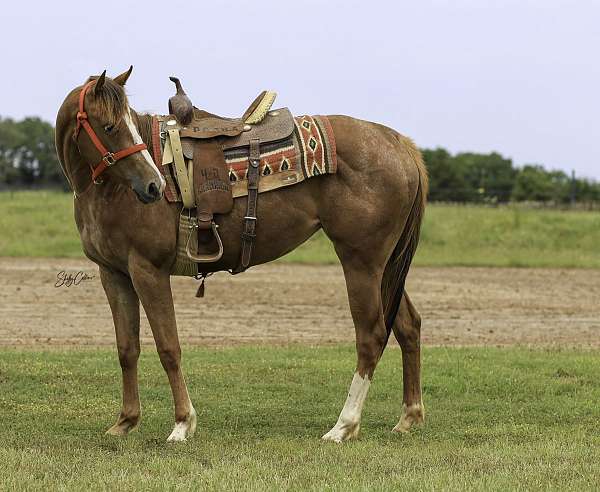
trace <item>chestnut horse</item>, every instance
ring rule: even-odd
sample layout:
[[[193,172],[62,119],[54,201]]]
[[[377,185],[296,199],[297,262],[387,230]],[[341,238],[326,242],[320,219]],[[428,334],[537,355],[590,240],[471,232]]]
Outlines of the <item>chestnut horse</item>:
[[[356,336],[357,364],[347,397],[336,424],[322,438],[339,443],[358,435],[362,409],[375,370],[392,330],[401,348],[403,361],[403,402],[401,418],[393,430],[403,432],[424,419],[420,377],[420,318],[403,287],[418,241],[427,195],[427,175],[420,153],[411,140],[385,126],[344,116],[329,116],[337,144],[338,173],[325,175],[292,186],[260,194],[257,233],[251,265],[270,262],[290,252],[321,228],[332,241],[343,268]],[[175,426],[167,441],[182,441],[191,436],[196,428],[196,414],[185,383],[169,274],[176,257],[176,242],[181,204],[161,200],[166,182],[143,144],[152,149],[151,116],[139,114],[129,107],[124,88],[132,68],[111,80],[105,73],[88,79],[87,93],[83,91],[84,116],[78,109],[83,86],[73,89],[63,102],[56,120],[56,146],[62,168],[74,192],[74,215],[86,256],[99,266],[101,280],[112,312],[123,385],[122,406],[116,422],[107,432],[114,435],[126,435],[139,424],[141,415],[137,371],[139,353],[140,301],[148,317],[160,360],[169,380],[174,402]],[[202,265],[204,272],[234,269],[239,262],[246,197],[236,199],[232,213],[216,218],[226,251],[218,263]],[[90,175],[102,156],[89,131],[80,131],[84,119],[104,148],[116,153],[121,149],[134,149],[108,168],[96,184]]]

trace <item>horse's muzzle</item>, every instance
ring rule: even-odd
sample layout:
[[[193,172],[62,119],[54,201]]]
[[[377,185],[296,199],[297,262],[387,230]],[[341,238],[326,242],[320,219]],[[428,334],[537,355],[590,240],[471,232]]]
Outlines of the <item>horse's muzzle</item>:
[[[155,202],[161,199],[163,195],[160,184],[152,181],[145,188],[138,186],[133,186],[132,188],[135,193],[137,197],[142,203],[147,204]]]

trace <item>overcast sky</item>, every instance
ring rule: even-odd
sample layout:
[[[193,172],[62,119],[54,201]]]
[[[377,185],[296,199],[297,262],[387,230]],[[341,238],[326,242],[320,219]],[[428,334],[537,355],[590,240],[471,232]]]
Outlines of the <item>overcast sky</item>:
[[[0,116],[18,118],[36,114],[52,122],[67,91],[106,68],[112,76],[134,64],[134,71],[127,88],[134,109],[165,113],[172,86],[167,76],[178,75],[196,105],[229,116],[238,116],[261,89],[272,89],[279,93],[278,106],[287,106],[296,114],[346,114],[386,124],[413,138],[422,147],[442,146],[456,151],[499,152],[512,158],[516,164],[537,163],[600,179],[600,0],[540,0],[532,1],[448,0],[392,1],[314,0],[192,1],[128,2],[124,0],[23,2],[4,2],[1,12],[2,72],[0,79]]]

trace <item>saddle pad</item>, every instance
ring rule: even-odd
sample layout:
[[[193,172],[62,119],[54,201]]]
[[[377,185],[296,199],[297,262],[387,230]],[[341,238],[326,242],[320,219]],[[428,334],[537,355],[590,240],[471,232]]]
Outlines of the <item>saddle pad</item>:
[[[335,138],[328,118],[324,116],[294,116],[294,130],[290,137],[281,141],[261,145],[259,193],[261,193],[296,184],[310,178],[325,174],[334,174],[337,170],[337,162]],[[230,148],[224,151],[233,197],[247,196],[248,147]],[[165,198],[170,202],[181,201],[172,164],[161,166],[162,161],[159,156],[158,163],[166,181]]]

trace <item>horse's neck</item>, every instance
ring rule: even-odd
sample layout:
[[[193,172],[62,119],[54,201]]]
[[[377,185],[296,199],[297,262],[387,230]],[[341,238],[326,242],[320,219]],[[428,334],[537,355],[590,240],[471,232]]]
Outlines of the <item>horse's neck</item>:
[[[73,140],[67,148],[67,156],[65,156],[67,164],[65,168],[65,174],[76,196],[79,196],[88,191],[92,185],[92,172],[89,165],[84,160],[81,156],[76,144]]]

